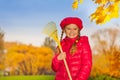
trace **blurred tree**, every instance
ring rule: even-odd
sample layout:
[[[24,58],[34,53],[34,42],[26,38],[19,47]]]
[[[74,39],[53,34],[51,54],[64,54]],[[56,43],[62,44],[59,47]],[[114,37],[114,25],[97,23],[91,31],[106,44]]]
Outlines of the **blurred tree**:
[[[46,47],[35,47],[31,45],[29,45],[19,44],[21,43],[17,44],[11,47],[9,47],[5,58],[5,65],[6,69],[9,69],[10,75],[21,75],[19,74],[28,75],[34,75],[43,74],[47,74],[51,72],[52,71],[51,68],[51,60],[53,55],[53,51],[50,48]]]
[[[43,45],[44,46],[49,47],[54,51],[56,48],[56,44],[54,40],[49,37],[46,37],[44,42]]]
[[[110,28],[112,29],[105,29],[96,31],[91,37],[93,42],[97,42],[94,44],[94,48],[92,49],[94,49],[94,53],[97,53],[95,54],[100,53],[108,54],[108,50],[111,50],[111,52],[114,48],[116,46],[120,46],[120,45],[118,45],[118,40],[120,36],[120,30],[115,28],[116,29]]]
[[[94,75],[98,73],[101,74],[105,74],[110,75],[115,77],[119,77],[120,75],[120,44],[117,43],[120,41],[118,41],[120,38],[120,30],[116,28],[112,29],[114,28],[109,28],[111,29],[105,29],[96,31],[91,37],[92,37],[92,41],[94,42],[92,52],[93,50],[93,69],[92,74]]]
[[[4,34],[3,29],[2,31],[0,27],[0,70],[3,70],[4,66],[3,60],[4,58]]]
[[[110,76],[119,77],[120,79],[120,47],[114,47],[112,54],[109,55],[109,74]],[[109,53],[111,53],[110,51]]]
[[[0,54],[3,54],[4,50],[4,33],[1,29],[0,27]]]

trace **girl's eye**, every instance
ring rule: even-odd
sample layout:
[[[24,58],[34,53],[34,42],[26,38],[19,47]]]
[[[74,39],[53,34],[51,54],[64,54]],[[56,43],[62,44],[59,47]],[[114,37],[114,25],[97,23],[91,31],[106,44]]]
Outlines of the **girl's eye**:
[[[74,28],[74,30],[77,30],[77,28]]]

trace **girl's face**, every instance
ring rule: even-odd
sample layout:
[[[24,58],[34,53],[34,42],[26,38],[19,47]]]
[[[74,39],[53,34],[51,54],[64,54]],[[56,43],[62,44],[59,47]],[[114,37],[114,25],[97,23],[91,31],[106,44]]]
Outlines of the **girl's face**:
[[[74,38],[78,36],[79,35],[79,31],[80,31],[77,25],[73,24],[70,24],[66,26],[64,30],[67,37],[72,38]]]

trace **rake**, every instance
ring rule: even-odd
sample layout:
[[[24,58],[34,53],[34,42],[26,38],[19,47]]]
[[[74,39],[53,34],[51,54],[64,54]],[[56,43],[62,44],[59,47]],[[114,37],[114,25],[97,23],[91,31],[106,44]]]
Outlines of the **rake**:
[[[53,40],[57,43],[59,48],[61,52],[63,52],[60,42],[59,37],[58,39],[58,34],[56,24],[53,22],[49,22],[44,28],[42,32],[43,33],[49,36],[49,37],[53,38]],[[72,80],[72,78],[67,64],[66,59],[63,59],[63,61],[65,65],[68,75],[70,80]]]

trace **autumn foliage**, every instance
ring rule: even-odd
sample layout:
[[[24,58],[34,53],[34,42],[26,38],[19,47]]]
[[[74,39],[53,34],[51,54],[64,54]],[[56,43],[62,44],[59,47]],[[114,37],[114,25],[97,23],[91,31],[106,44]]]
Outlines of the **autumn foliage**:
[[[95,21],[97,25],[98,24],[103,24],[109,21],[114,18],[119,18],[120,16],[120,12],[119,14],[120,10],[120,0],[93,0],[91,1],[96,2],[94,3],[98,5],[95,12],[90,15],[90,17],[91,21]],[[79,4],[82,0],[74,0],[73,5],[72,3],[72,8],[75,9],[77,9]]]
[[[6,74],[3,75],[33,75],[50,74],[54,74],[54,73],[51,68],[51,61],[54,54],[53,52],[55,46],[49,46],[54,44],[53,40],[49,39],[51,38],[47,38],[46,37],[45,42],[41,47],[36,47],[31,45],[27,45],[15,42],[5,42],[4,44],[5,52],[6,53],[2,54],[2,58],[0,58],[1,61],[0,66],[0,71],[2,71]],[[93,60],[92,70],[91,73],[91,77],[95,78],[96,77],[99,75],[105,75],[116,78],[116,79],[114,80],[119,80],[120,76],[120,44],[118,44],[118,43],[120,39],[120,29],[116,28],[110,28],[106,29],[98,30],[93,34],[92,33],[91,38],[94,44],[92,44]],[[104,79],[107,80],[113,80],[115,79]],[[97,80],[104,80],[102,79],[94,79]],[[92,78],[91,80],[93,80]],[[53,50],[52,49],[53,47]]]
[[[51,67],[51,60],[53,55],[53,51],[50,48],[46,47],[35,47],[31,45],[27,45],[16,43],[6,43],[7,54],[6,52],[4,62],[4,68],[6,72],[9,72],[9,75],[32,75],[47,74],[52,72]]]
[[[119,45],[117,40],[119,40],[120,39],[119,35],[120,37],[120,30],[115,28],[116,29],[110,28],[112,29],[105,29],[96,31],[91,37],[92,37],[92,41],[95,43],[93,49],[92,47],[93,55],[93,65],[91,75],[92,76],[97,77],[95,76],[102,75],[106,75],[111,76],[116,78],[120,78],[120,43]]]
[[[3,64],[3,60],[4,54],[3,56],[4,50],[4,34],[3,29],[2,31],[0,27],[0,70],[4,68]]]

